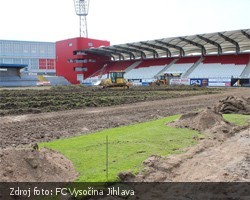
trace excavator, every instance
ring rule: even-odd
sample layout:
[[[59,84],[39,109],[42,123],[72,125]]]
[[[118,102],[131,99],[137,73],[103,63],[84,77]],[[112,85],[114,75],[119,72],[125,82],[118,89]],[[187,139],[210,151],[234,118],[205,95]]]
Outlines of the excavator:
[[[107,79],[101,81],[100,85],[104,88],[112,88],[112,87],[127,88],[127,89],[132,85],[124,79],[124,76],[125,72],[123,71],[110,71],[108,74]]]

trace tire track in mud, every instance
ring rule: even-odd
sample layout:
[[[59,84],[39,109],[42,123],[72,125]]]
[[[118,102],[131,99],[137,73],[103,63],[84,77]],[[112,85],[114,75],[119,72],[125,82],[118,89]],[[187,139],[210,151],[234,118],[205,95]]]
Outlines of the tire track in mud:
[[[240,88],[238,89],[233,89],[220,94],[204,95],[190,97],[161,100],[130,104],[125,105],[99,108],[89,108],[77,110],[63,111],[48,113],[23,115],[19,116],[15,116],[1,117],[0,124],[0,148],[13,147],[21,145],[26,145],[31,143],[49,141],[61,138],[70,137],[77,135],[84,134],[99,130],[137,123],[168,116],[175,114],[179,114],[215,105],[222,98],[229,95],[234,95],[243,96],[248,94],[249,90],[248,88]]]

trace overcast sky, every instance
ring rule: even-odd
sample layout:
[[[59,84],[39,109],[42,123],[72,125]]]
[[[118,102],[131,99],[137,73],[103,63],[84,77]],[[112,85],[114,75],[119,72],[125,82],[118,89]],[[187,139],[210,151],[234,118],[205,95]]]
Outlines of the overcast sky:
[[[88,30],[90,38],[108,40],[113,44],[121,44],[129,42],[134,42],[178,36],[183,36],[193,34],[197,34],[250,28],[250,0],[90,0],[90,5],[88,18]],[[73,0],[0,0],[0,39],[38,41],[45,41],[54,42],[60,40],[79,36],[79,19],[75,13]]]

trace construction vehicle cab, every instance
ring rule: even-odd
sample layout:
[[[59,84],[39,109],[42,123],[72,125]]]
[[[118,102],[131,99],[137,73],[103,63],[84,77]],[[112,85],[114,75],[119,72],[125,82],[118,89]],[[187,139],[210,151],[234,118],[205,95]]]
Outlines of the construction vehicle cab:
[[[167,85],[168,84],[167,75],[168,74],[163,74],[157,77],[157,80],[156,80],[149,85],[157,85],[158,86],[163,85]]]
[[[109,72],[108,77],[109,78],[110,78],[112,83],[121,84],[123,84],[125,81],[124,76],[125,72]]]
[[[103,80],[100,85],[104,87],[102,88],[113,87],[124,87],[129,88],[128,82],[124,79],[124,76],[125,72],[123,71],[110,71],[108,74],[108,75],[107,79]]]
[[[163,84],[161,85],[166,85],[167,83],[167,78],[165,73],[164,75],[160,75],[158,79],[158,83]]]

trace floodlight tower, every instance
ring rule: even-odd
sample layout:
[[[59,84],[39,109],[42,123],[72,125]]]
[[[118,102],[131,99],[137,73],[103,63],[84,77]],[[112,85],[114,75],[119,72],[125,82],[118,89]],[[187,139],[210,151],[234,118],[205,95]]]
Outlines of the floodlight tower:
[[[89,0],[74,0],[75,10],[77,15],[79,16],[80,20],[80,37],[88,37],[87,22],[87,18],[89,7]]]

